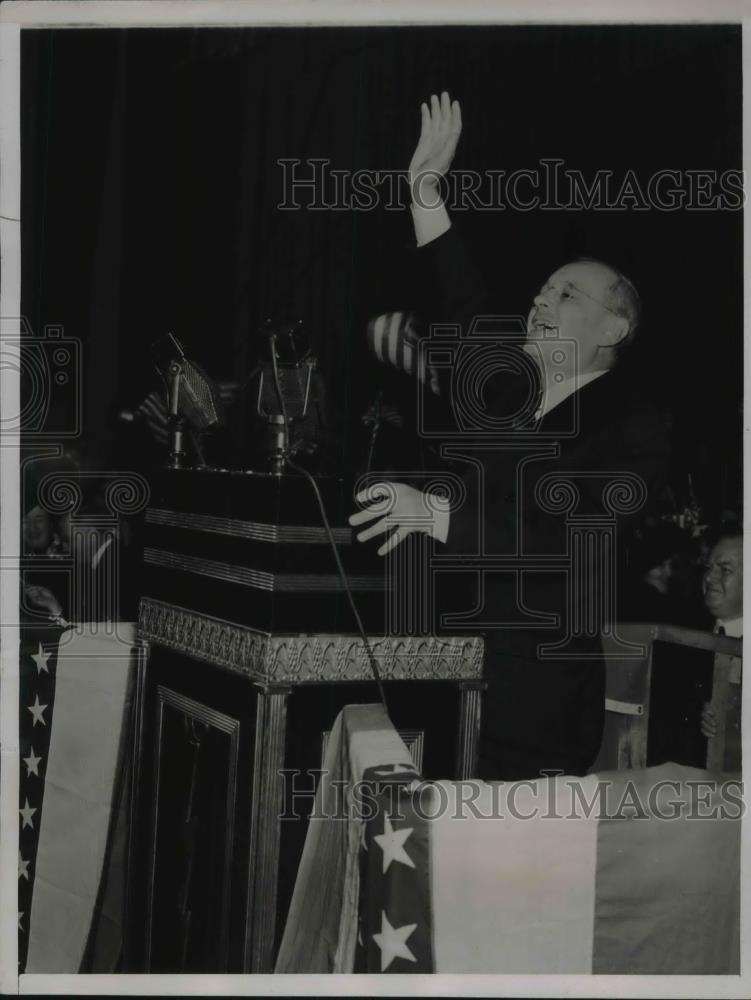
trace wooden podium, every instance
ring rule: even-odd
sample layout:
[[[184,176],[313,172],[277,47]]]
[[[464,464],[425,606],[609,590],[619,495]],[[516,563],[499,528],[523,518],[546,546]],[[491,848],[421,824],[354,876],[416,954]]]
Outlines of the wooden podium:
[[[328,733],[343,705],[379,700],[361,637],[335,628],[346,622],[337,578],[330,573],[328,540],[301,484],[282,477],[179,471],[166,473],[153,485],[139,621],[140,660],[132,774],[133,785],[125,971],[162,973],[271,972],[293,887]],[[472,776],[479,734],[483,647],[477,636],[382,635],[386,584],[356,560],[364,558],[354,546],[342,559],[360,588],[369,640],[382,676],[391,719],[402,735],[424,777]],[[329,516],[345,553],[353,538],[344,524],[345,495],[335,483],[329,490]],[[307,605],[310,587],[315,587],[315,617]],[[297,612],[304,618],[306,631],[291,627]],[[249,520],[246,510],[265,512],[265,520]],[[216,614],[222,604],[230,613]]]

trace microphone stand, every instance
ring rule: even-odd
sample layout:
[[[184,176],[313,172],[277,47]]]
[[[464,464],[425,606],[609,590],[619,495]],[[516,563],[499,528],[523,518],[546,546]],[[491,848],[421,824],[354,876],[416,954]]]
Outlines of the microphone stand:
[[[366,474],[370,474],[376,442],[380,430],[381,422],[381,406],[383,393],[379,391],[373,406],[373,419],[368,454],[366,470]]]
[[[180,383],[182,372],[182,365],[176,361],[171,361],[168,370],[169,378],[169,418],[170,452],[166,465],[167,468],[180,469],[184,467],[185,454],[184,441],[185,421],[178,413]]]
[[[278,365],[277,344],[277,337],[273,331],[269,336],[269,343],[274,379],[275,388],[282,413],[267,415],[268,423],[273,427],[274,439],[271,455],[271,470],[274,475],[281,476],[289,457],[290,425],[285,399],[281,384]]]

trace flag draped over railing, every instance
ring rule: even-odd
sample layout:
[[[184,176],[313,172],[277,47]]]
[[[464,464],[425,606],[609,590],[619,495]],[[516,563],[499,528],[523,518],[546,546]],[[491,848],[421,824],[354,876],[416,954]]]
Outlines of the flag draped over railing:
[[[114,834],[123,832],[123,802],[119,793],[132,693],[134,628],[132,623],[79,625],[72,629],[24,630],[21,652],[19,851],[19,970],[30,972],[73,973],[80,971],[87,949],[96,951],[96,971],[114,971],[122,934],[122,899],[124,879],[121,835],[119,839],[120,858],[113,856]]]
[[[26,967],[32,894],[43,808],[45,781],[49,750],[56,681],[58,644],[62,629],[58,627],[25,628],[22,638],[19,665],[20,690],[19,723],[20,768],[19,775],[19,845],[18,868],[18,944],[19,970],[23,971]]]
[[[733,974],[739,970],[740,784],[736,780],[672,764],[646,770],[613,772],[579,778],[558,775],[528,782],[418,782],[405,748],[379,706],[348,706],[339,718],[330,742],[326,768],[333,765],[327,793],[325,772],[319,792],[277,968],[278,972]],[[348,815],[332,812],[331,790],[342,777],[348,782]],[[360,750],[366,725],[367,761]],[[371,809],[351,809],[367,799]],[[324,897],[320,887],[336,887]]]
[[[385,782],[411,783],[418,778],[410,754],[380,705],[353,705],[345,708],[337,718],[328,741],[321,776],[276,967],[276,972],[348,972],[353,970],[357,945],[360,890],[359,854],[364,832],[363,823],[353,817],[362,810],[356,798],[363,786],[378,788]]]

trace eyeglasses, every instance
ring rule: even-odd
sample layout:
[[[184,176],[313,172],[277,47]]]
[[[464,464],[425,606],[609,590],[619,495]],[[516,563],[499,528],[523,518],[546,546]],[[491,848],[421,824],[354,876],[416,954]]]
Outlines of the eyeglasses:
[[[593,302],[613,315],[620,317],[620,314],[610,306],[588,293],[571,281],[566,281],[561,289],[560,296],[562,298],[572,290]],[[545,295],[551,290],[551,286],[545,285],[537,295]]]

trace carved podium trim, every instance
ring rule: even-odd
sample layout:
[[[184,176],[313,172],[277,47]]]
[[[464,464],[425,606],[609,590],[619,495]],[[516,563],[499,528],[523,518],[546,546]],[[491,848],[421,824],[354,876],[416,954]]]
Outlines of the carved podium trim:
[[[352,634],[272,635],[144,597],[140,602],[139,633],[141,639],[173,649],[198,660],[206,661],[244,675],[263,685],[364,681],[373,679],[362,639]],[[369,641],[383,680],[444,680],[451,681],[481,679],[484,641],[475,636],[373,636]]]

